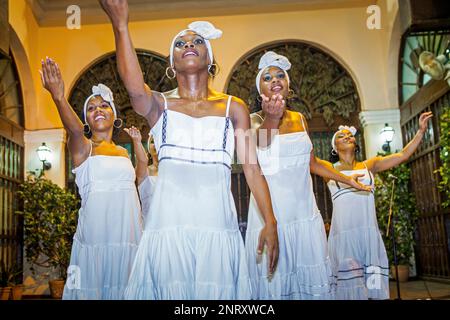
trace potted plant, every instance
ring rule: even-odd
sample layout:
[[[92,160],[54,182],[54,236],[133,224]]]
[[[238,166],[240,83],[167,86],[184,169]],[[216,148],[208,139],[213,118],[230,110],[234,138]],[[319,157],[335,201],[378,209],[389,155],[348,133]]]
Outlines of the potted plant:
[[[35,272],[33,266],[38,266],[48,268],[57,271],[59,275],[58,279],[54,279],[49,281],[50,290],[53,298],[61,298],[65,281],[67,276],[67,269],[69,265],[73,236],[76,230],[79,201],[75,195],[68,190],[60,187],[49,180],[33,175],[29,175],[24,183],[22,183],[18,192],[18,196],[23,202],[23,210],[16,213],[23,215],[24,221],[24,242],[26,257],[27,261],[31,264],[31,271]]]
[[[392,212],[394,227],[396,245],[399,281],[407,281],[409,276],[409,269],[414,251],[414,235],[418,214],[414,194],[410,193],[409,189],[410,179],[410,170],[406,163],[389,170],[379,173],[375,179],[375,198],[379,228],[383,238],[391,267],[391,273],[395,280],[396,276],[394,265],[392,230],[389,230],[389,236],[385,236],[388,225],[390,203],[393,184],[392,175],[398,178],[394,182],[393,205]]]
[[[8,267],[4,261],[0,261],[0,300],[8,300],[17,297],[18,292],[16,288],[15,290],[17,278],[21,273],[21,269],[16,265],[18,264],[14,264]]]

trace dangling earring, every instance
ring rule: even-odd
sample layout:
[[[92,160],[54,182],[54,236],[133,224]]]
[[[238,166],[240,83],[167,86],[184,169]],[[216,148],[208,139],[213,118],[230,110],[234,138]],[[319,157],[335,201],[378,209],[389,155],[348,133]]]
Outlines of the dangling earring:
[[[256,99],[259,103],[262,103],[262,98],[259,94]]]
[[[360,153],[360,149],[359,145],[356,145],[355,152],[356,154]]]
[[[294,90],[290,89],[289,88],[288,93],[287,99],[292,99],[295,95],[295,94]]]
[[[90,133],[91,131],[90,127],[86,122],[83,127],[84,134],[86,134],[86,135]]]
[[[213,63],[214,64],[209,64],[208,67],[208,74],[213,77],[217,76],[217,74],[218,74],[220,70],[217,64]],[[211,72],[211,70],[214,65],[214,72]]]
[[[333,156],[337,156],[338,155],[336,151],[333,149],[331,152],[331,153]]]
[[[167,67],[165,73],[167,77],[168,78],[172,80],[173,79],[176,77],[176,71],[175,69],[171,67]],[[171,70],[173,74],[171,77],[169,74],[169,70]]]
[[[114,127],[118,129],[122,127],[123,123],[123,120],[119,118],[118,118],[114,120]]]

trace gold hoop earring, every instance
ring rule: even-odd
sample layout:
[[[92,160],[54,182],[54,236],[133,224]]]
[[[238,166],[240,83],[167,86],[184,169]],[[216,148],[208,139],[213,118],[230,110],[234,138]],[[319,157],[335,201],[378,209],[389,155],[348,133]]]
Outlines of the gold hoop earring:
[[[289,88],[288,93],[287,99],[292,99],[295,95],[295,94],[294,90],[290,89]]]
[[[90,127],[86,122],[83,127],[84,134],[86,134],[86,135],[90,133],[91,131]]]
[[[113,126],[118,129],[122,127],[123,123],[123,120],[119,118],[117,119],[115,119],[114,122]],[[120,124],[115,124],[118,123]]]
[[[219,66],[217,64],[213,63],[214,64],[209,64],[208,67],[208,74],[213,77],[217,76],[220,70]],[[211,72],[211,69],[214,65],[214,72]]]
[[[175,69],[171,67],[167,67],[165,73],[168,79],[169,78],[171,80],[175,78],[176,77],[176,73]],[[173,74],[174,75],[170,76],[168,71],[171,70]]]

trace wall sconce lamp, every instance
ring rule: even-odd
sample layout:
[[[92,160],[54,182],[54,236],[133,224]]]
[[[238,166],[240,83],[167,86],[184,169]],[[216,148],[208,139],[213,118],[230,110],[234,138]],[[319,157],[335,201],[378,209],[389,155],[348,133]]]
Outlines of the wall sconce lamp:
[[[39,159],[42,163],[42,169],[41,174],[42,176],[45,170],[49,170],[51,167],[51,163],[49,162],[51,155],[51,150],[48,146],[47,147],[45,142],[43,142],[41,146],[40,145],[36,151],[37,151]]]
[[[380,135],[383,141],[385,142],[382,147],[383,151],[390,153],[391,151],[390,144],[393,140],[394,134],[395,132],[393,128],[391,127],[386,123],[384,128],[380,131]]]

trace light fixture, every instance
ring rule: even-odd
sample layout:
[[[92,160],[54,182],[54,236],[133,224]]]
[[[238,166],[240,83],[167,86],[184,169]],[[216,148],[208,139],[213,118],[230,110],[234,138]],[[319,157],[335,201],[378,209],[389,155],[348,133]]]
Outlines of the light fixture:
[[[48,146],[47,147],[45,142],[43,142],[41,146],[40,145],[36,151],[37,151],[39,159],[42,163],[43,164],[42,169],[42,175],[45,170],[49,170],[51,167],[51,163],[49,162],[51,155],[51,150]]]
[[[385,142],[382,147],[383,151],[388,152],[390,152],[390,144],[393,140],[394,134],[395,132],[393,128],[391,127],[386,123],[385,126],[380,132],[381,137],[384,142]]]

